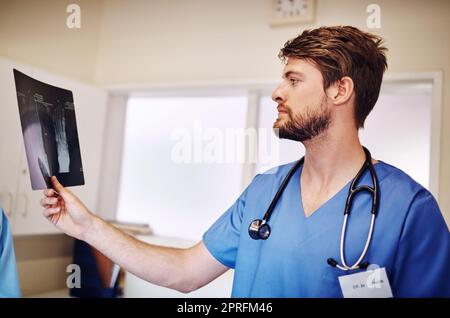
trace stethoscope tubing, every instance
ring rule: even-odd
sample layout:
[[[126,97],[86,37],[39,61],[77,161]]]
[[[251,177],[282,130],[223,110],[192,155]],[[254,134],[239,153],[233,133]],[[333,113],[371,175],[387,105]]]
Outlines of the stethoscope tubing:
[[[350,187],[344,210],[344,217],[341,231],[340,242],[340,256],[341,264],[332,258],[327,259],[328,264],[341,270],[346,271],[367,268],[368,262],[362,263],[368,251],[373,235],[376,216],[378,211],[379,197],[378,188],[379,188],[377,175],[371,160],[371,155],[368,149],[363,147],[366,157],[364,164],[362,166],[352,181]],[[370,225],[366,241],[363,249],[358,259],[353,265],[349,266],[346,261],[345,256],[345,243],[348,219],[354,198],[358,193],[364,191],[370,192],[372,199],[371,218]],[[249,233],[252,238],[257,240],[260,239],[266,240],[270,235],[270,227],[267,223],[279,199],[292,176],[298,168],[304,161],[304,156],[291,168],[281,185],[262,219],[251,222],[249,229]],[[367,168],[371,176],[373,187],[366,185],[356,186]],[[259,232],[265,226],[263,235]]]
[[[342,266],[336,263],[336,267],[344,271],[353,270],[358,269],[368,250],[372,238],[375,220],[376,214],[371,214],[371,220],[367,239],[363,250],[358,259],[352,266],[348,266],[345,259],[344,247],[345,243],[345,237],[348,218],[348,214],[345,214],[341,233],[340,244],[340,255]]]

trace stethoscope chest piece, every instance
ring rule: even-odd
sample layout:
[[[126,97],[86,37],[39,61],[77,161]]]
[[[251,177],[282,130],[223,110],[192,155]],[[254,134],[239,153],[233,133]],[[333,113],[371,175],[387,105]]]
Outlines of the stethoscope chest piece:
[[[259,239],[266,240],[270,235],[271,231],[270,227],[264,220],[258,219],[253,221],[252,221],[248,229],[250,237],[256,240],[261,240]]]

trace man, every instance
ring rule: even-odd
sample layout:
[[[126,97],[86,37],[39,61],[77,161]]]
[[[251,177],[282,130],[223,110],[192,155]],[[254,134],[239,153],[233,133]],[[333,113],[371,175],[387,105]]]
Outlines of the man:
[[[302,142],[306,150],[304,162],[293,174],[278,202],[269,221],[272,233],[267,240],[254,240],[248,235],[249,224],[256,219],[261,219],[294,162],[257,176],[237,200],[209,229],[198,244],[188,249],[169,248],[150,245],[136,240],[119,231],[91,213],[80,200],[53,178],[54,190],[45,190],[41,204],[45,207],[44,215],[63,231],[92,245],[124,268],[147,281],[184,292],[190,292],[210,282],[230,268],[235,269],[232,297],[342,297],[344,292],[340,287],[339,277],[363,270],[342,271],[328,264],[327,258],[339,259],[339,241],[345,205],[350,183],[365,162],[365,154],[358,137],[358,131],[377,101],[384,71],[387,66],[384,48],[379,37],[348,26],[340,27],[327,27],[306,31],[296,38],[286,43],[279,56],[285,61],[283,80],[273,93],[272,98],[278,105],[278,117],[274,125],[279,131],[280,138],[287,138]],[[381,161],[372,160],[379,180],[379,208],[372,240],[364,260],[385,269],[393,295],[397,297],[413,297],[450,296],[450,285],[448,269],[450,262],[450,239],[448,230],[435,200],[429,192],[400,170]],[[362,193],[354,200],[346,236],[345,257],[350,266],[357,260],[364,245],[370,222],[372,198],[366,193]],[[371,185],[370,174],[366,171],[359,182]]]
[[[9,227],[8,220],[2,208],[0,208],[0,297],[20,297],[20,290],[18,280],[12,237]]]

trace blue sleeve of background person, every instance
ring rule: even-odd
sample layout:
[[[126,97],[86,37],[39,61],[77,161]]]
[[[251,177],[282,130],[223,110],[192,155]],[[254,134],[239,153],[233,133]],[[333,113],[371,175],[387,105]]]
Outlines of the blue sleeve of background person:
[[[395,297],[450,297],[450,233],[436,201],[428,191],[422,190],[417,194],[412,202],[404,224],[397,253],[392,281],[393,287],[393,293]]]
[[[19,282],[17,273],[15,256],[14,251],[12,237],[7,217],[4,214],[3,210],[0,207],[0,297],[20,297],[21,293],[20,294]]]
[[[234,268],[236,259],[237,251],[239,243],[241,227],[243,215],[243,211],[245,207],[247,194],[250,185],[239,197],[234,203],[203,235],[203,242],[211,254],[220,262],[224,265],[230,268]]]

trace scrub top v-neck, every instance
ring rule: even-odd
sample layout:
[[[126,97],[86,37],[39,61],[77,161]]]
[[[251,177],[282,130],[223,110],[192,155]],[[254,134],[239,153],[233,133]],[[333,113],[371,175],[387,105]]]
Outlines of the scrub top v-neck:
[[[292,176],[270,218],[271,234],[268,240],[252,240],[247,231],[251,221],[262,217],[287,173],[294,163],[290,163],[257,175],[237,200],[204,234],[203,242],[212,255],[220,262],[230,268],[235,268],[232,297],[342,297],[338,277],[347,274],[327,264],[327,258],[339,259],[339,242],[345,204],[351,180],[309,216],[305,216],[302,203],[300,179],[302,166]],[[380,161],[374,167],[379,179],[380,191],[380,206],[371,244],[365,259],[376,266],[385,267],[394,296],[443,296],[450,295],[447,267],[450,261],[450,238],[448,230],[436,201],[430,193],[399,169]],[[363,249],[370,223],[371,195],[362,192],[355,198],[348,224],[345,252],[347,262],[353,264]],[[372,185],[369,171],[365,171],[359,184]],[[421,285],[417,286],[417,278],[421,276]]]

